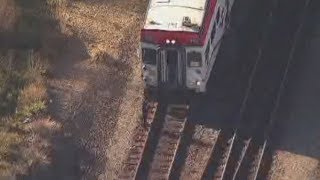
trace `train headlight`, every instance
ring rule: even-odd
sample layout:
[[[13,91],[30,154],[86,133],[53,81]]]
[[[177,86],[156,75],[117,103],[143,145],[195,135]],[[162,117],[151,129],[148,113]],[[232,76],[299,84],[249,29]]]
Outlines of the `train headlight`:
[[[169,43],[174,44],[176,43],[176,40],[171,40],[171,41],[168,39],[167,38],[165,42],[167,43],[165,44],[171,44]]]
[[[201,82],[200,81],[196,81],[196,85],[199,86],[201,85]]]

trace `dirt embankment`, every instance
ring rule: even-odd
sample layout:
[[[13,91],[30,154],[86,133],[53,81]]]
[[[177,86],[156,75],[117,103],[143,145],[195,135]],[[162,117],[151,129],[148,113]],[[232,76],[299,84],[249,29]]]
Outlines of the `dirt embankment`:
[[[143,18],[143,14],[146,4],[145,0],[113,1],[90,1],[73,2],[63,7],[55,9],[61,33],[67,37],[60,54],[51,58],[51,72],[52,76],[49,81],[49,93],[52,99],[49,109],[55,120],[63,125],[64,133],[64,141],[57,144],[57,149],[54,164],[59,179],[66,177],[70,179],[113,179],[117,174],[130,146],[131,136],[139,121],[142,98],[142,83],[140,79],[140,63],[136,53],[138,46],[140,25]]]

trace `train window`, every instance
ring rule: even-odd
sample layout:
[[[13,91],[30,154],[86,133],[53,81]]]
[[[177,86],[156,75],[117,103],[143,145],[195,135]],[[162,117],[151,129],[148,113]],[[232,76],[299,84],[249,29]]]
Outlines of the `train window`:
[[[216,22],[219,23],[220,21],[220,8],[219,6],[216,16]]]
[[[228,27],[230,20],[230,12],[229,14],[228,10],[226,10],[226,13],[225,22]]]
[[[210,38],[211,42],[212,44],[213,42],[216,31],[216,24],[214,21],[213,25]]]
[[[225,17],[225,9],[223,8],[221,15],[222,15],[221,20],[219,26],[220,27],[222,27],[224,24],[224,18],[222,17]]]
[[[208,42],[205,52],[205,58],[207,62],[209,59],[209,52],[210,46],[209,42]]]
[[[193,52],[189,52],[187,55],[187,58],[189,67],[201,67],[202,65],[202,59],[201,55],[202,56],[200,52],[196,52],[192,51]]]
[[[156,63],[156,50],[152,49],[144,48],[142,50],[142,58],[144,63],[149,64],[155,65]]]

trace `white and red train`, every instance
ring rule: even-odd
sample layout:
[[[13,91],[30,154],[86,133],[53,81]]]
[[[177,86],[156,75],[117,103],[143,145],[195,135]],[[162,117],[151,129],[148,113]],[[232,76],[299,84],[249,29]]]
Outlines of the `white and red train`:
[[[150,0],[148,7],[144,26],[141,32],[141,55],[143,63],[143,78],[147,89],[186,90],[191,90],[197,92],[205,92],[207,83],[219,49],[223,35],[229,22],[230,17],[230,13],[234,0]]]

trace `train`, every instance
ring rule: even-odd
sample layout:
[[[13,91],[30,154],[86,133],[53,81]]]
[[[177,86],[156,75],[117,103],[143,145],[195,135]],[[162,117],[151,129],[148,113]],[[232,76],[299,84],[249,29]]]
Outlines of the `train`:
[[[149,0],[144,22],[143,26],[140,33],[140,39],[139,56],[142,61],[142,75],[145,89],[153,91],[154,90],[159,91],[163,90],[174,91],[185,90],[197,93],[205,93],[207,88],[207,83],[214,65],[223,37],[230,23],[230,13],[234,0]]]

